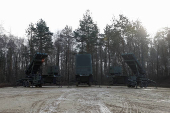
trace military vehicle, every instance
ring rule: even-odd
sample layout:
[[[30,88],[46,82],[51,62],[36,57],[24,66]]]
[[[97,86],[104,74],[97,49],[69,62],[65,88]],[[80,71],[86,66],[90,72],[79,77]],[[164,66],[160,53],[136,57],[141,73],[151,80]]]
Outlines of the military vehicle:
[[[59,74],[59,67],[57,66],[48,66],[47,69],[47,74],[43,74],[42,76],[43,84],[50,83],[51,85],[51,83],[60,85],[61,80],[60,79],[61,76]]]
[[[77,54],[76,57],[76,70],[75,74],[76,73],[75,77],[76,77],[77,86],[81,83],[86,83],[90,86],[91,86],[92,78],[92,62],[91,55],[89,54]]]
[[[26,77],[17,81],[18,85],[19,83],[21,84],[25,87],[35,86],[36,87],[42,87],[42,84],[49,83],[56,83],[56,77],[59,76],[58,71],[58,67],[56,66],[52,66],[48,67],[48,73],[44,75],[42,75],[42,71],[41,67],[43,63],[47,57],[48,55],[45,53],[41,53],[37,52],[34,56],[33,59],[26,69],[25,73],[26,75]]]
[[[110,66],[109,73],[110,74],[106,77],[111,78],[113,79],[109,79],[112,81],[110,81],[112,85],[117,84],[126,84],[127,82],[127,76],[123,75],[122,68],[121,66]]]
[[[136,87],[136,89],[138,85],[139,86],[142,88],[142,87],[146,87],[151,83],[153,83],[156,87],[156,82],[147,78],[146,77],[146,73],[145,71],[140,64],[134,55],[135,54],[129,53],[125,53],[127,54],[122,54],[122,56],[124,60],[131,70],[133,74],[134,75],[130,75],[128,78],[127,85],[129,87]]]

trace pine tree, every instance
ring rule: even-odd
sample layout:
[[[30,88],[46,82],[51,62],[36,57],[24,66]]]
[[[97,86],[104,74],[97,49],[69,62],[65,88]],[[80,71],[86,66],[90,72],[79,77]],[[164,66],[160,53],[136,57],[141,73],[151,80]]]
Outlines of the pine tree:
[[[47,27],[46,22],[44,20],[40,19],[35,25],[31,24],[30,25],[27,31],[27,34],[31,36],[30,41],[29,39],[30,50],[33,51],[30,49],[34,49],[34,50],[42,53],[46,52],[44,53],[50,53],[52,49],[52,37],[53,33],[49,31],[49,27]]]
[[[75,37],[77,41],[77,42],[81,42],[81,44],[77,47],[79,47],[81,52],[85,52],[92,53],[95,43],[96,44],[98,36],[98,31],[99,33],[98,28],[96,23],[95,25],[90,14],[90,12],[88,9],[85,14],[84,16],[83,14],[83,20],[80,20],[80,27],[76,30],[74,31]]]

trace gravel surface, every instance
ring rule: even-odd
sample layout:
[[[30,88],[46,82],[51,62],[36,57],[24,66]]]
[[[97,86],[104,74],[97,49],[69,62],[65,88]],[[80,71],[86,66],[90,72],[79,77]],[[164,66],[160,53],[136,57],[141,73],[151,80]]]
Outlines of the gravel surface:
[[[12,87],[0,88],[0,112],[2,113],[6,112],[10,113],[170,113],[170,88],[162,88],[158,87],[157,89],[153,87],[133,89],[134,88],[128,88],[125,86],[110,86],[112,87],[105,86],[101,86],[99,89],[99,86],[93,86],[89,87],[85,86],[80,86],[78,87],[74,86],[58,88],[58,86],[44,86],[41,88],[28,88],[20,87],[14,88]]]

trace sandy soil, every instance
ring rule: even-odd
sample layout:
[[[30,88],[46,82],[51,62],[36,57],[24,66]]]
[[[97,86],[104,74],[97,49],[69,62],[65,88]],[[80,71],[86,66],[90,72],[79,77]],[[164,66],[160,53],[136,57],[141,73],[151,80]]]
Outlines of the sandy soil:
[[[74,86],[69,87],[65,86],[62,88],[58,88],[58,86],[44,86],[41,88],[29,88],[19,87],[15,88],[11,87],[4,88],[0,88],[0,112],[5,113],[3,112],[22,113],[170,113],[170,88],[157,88],[159,89],[149,87],[145,89],[134,89],[128,88],[124,86],[112,86],[109,88],[106,86],[102,86],[100,89],[99,86],[94,86],[90,87],[82,86],[78,87]]]

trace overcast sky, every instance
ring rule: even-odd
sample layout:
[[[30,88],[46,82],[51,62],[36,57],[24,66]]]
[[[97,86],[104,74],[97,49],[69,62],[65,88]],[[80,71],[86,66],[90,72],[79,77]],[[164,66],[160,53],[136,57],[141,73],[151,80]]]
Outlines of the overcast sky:
[[[160,28],[165,27],[170,27],[170,0],[0,0],[0,24],[4,27],[7,32],[10,32],[16,36],[25,37],[25,31],[28,27],[31,22],[35,23],[41,18],[45,21],[52,32],[56,32],[57,30],[61,30],[67,25],[72,26],[73,30],[78,28],[79,24],[79,20],[83,18],[83,14],[89,9],[92,14],[93,21],[97,24],[99,28],[101,33],[103,33],[103,30],[106,24],[110,24],[113,16],[118,17],[119,14],[122,14],[127,17],[131,20],[135,21],[137,19],[141,21],[143,26],[147,29],[148,33],[151,34],[156,33]]]

